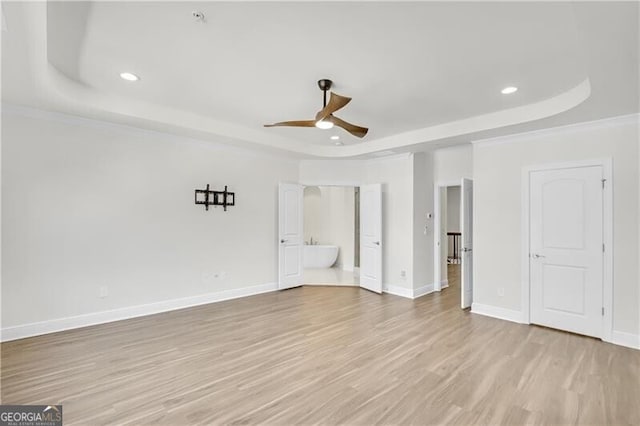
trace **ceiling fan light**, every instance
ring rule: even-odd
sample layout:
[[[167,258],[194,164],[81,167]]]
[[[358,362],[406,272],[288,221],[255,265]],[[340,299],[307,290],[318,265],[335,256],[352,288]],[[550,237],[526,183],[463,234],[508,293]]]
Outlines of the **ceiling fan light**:
[[[315,125],[317,128],[325,130],[330,129],[334,127],[334,123],[332,121],[326,120],[318,120],[315,124]]]
[[[136,75],[132,73],[128,72],[122,72],[121,74],[120,72],[120,77],[125,80],[130,81],[138,81],[140,78]]]

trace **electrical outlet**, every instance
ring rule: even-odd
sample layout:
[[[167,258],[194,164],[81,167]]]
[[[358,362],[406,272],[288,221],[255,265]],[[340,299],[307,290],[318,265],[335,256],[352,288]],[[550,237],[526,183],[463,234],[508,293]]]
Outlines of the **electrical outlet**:
[[[108,297],[108,287],[106,286],[100,286],[99,291],[99,298],[104,298]]]
[[[401,278],[406,278],[406,272],[405,270],[401,270],[400,273]]]
[[[497,289],[498,296],[503,297],[504,297],[504,287],[501,287]]]

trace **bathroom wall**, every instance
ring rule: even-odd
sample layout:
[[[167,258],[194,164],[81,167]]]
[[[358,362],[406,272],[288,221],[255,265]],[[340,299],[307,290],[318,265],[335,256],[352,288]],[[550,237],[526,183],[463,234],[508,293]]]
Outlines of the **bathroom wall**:
[[[355,200],[354,187],[330,186],[306,186],[304,192],[304,238],[308,243],[312,237],[318,244],[333,245],[339,246],[339,253],[336,266],[346,270],[352,271],[354,266],[355,230]]]

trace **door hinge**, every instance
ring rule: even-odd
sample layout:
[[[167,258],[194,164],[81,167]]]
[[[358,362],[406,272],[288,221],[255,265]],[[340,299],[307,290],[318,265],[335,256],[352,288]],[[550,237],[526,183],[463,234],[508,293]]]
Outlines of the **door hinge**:
[[[603,317],[605,313],[605,308],[603,307],[602,306],[601,310]]]
[[[601,179],[602,185],[603,190],[605,187],[606,179]]]
[[[602,247],[602,252],[605,252],[605,245],[603,242]]]

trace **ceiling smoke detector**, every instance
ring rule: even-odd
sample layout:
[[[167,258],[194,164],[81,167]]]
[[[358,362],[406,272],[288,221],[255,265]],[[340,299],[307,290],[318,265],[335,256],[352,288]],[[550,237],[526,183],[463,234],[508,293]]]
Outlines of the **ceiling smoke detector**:
[[[199,11],[192,11],[192,15],[194,19],[198,22],[204,22],[205,20],[205,16],[203,12]]]

